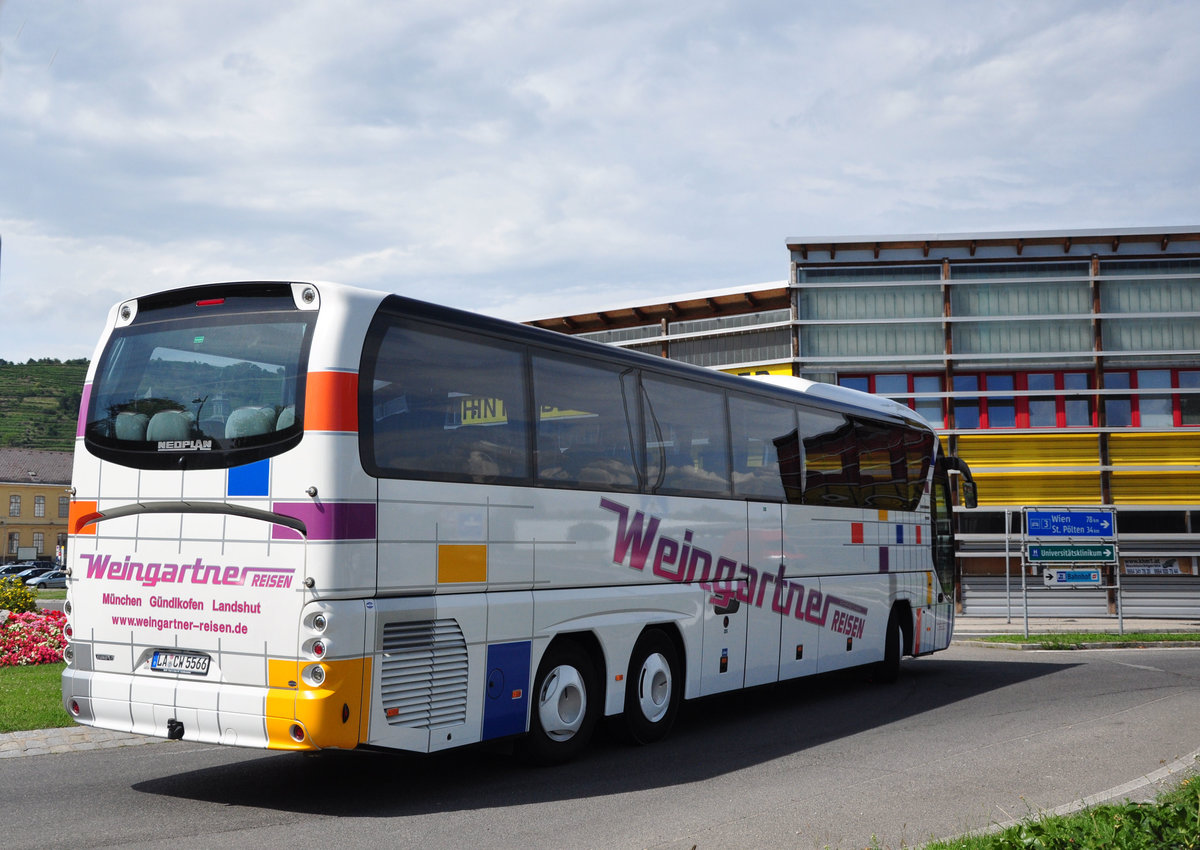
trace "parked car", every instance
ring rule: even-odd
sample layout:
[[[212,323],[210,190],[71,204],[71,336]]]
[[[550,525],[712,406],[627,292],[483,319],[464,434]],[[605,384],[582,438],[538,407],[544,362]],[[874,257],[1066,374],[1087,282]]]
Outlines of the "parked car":
[[[17,578],[27,583],[28,579],[35,578],[49,572],[53,571],[53,567],[30,567],[9,577]]]
[[[51,588],[66,588],[66,572],[62,570],[52,570],[41,575],[30,578],[25,582],[26,586],[35,587],[40,590]]]
[[[0,578],[14,576],[18,574],[34,568],[42,568],[47,571],[60,568],[59,566],[50,560],[36,560],[34,561],[25,561],[17,562],[0,567]]]

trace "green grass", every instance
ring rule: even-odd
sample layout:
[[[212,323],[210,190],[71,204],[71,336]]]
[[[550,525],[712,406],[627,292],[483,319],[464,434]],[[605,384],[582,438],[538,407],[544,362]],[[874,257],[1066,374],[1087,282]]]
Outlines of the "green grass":
[[[20,364],[0,360],[0,446],[65,451],[73,450],[78,410],[88,363],[85,359],[63,361],[43,359]]]
[[[1200,847],[1200,776],[1191,776],[1174,788],[1159,795],[1155,802],[1144,804],[1128,803],[1090,808],[1068,816],[1051,816],[1022,822],[1000,832],[931,843],[923,850],[1056,850],[1068,848],[1110,848],[1114,850],[1184,850]]]
[[[1122,635],[1114,633],[1051,633],[1026,636],[1014,634],[983,636],[974,639],[986,642],[1008,644],[1035,645],[1045,649],[1080,649],[1097,644],[1118,644],[1134,646],[1166,642],[1200,642],[1200,633],[1167,633],[1133,632]]]
[[[57,727],[73,727],[74,721],[61,706],[61,677],[65,664],[59,663],[37,665],[0,667],[0,733]]]

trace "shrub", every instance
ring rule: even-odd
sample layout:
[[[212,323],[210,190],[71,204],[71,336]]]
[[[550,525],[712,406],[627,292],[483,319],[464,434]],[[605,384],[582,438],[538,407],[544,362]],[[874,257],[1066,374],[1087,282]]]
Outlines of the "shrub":
[[[36,594],[34,590],[26,586],[20,579],[9,578],[0,579],[0,610],[7,610],[16,613],[30,612],[36,610]]]
[[[20,666],[61,662],[66,641],[63,633],[66,617],[62,612],[54,611],[10,613],[0,626],[0,666]]]

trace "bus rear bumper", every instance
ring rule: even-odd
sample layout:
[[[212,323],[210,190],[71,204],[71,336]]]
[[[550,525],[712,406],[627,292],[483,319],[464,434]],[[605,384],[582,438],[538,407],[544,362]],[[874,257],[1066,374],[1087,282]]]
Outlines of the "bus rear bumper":
[[[178,677],[77,670],[69,667],[63,672],[62,695],[64,709],[80,724],[122,732],[221,745],[307,752],[329,746],[354,747],[357,743],[357,727],[352,736],[331,736],[324,719],[332,712],[340,716],[343,702],[334,691],[318,691],[200,682]]]

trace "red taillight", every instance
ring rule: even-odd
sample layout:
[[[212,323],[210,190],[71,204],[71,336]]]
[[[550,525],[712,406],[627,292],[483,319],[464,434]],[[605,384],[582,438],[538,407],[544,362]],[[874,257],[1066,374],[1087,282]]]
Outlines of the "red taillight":
[[[291,737],[297,742],[303,742],[305,738],[305,730],[298,724],[293,724],[290,728]]]
[[[80,712],[80,707],[77,701],[73,699],[70,702],[70,709],[71,713],[75,716],[79,716]]]
[[[226,300],[223,298],[215,298],[211,299],[204,299],[196,302],[196,307],[214,306],[223,304]]]
[[[73,628],[69,622],[64,627],[64,635],[68,640],[72,639],[73,635]]]
[[[323,641],[318,640],[313,642],[312,647],[312,653],[315,657],[320,658],[324,656],[326,652],[326,647]]]

